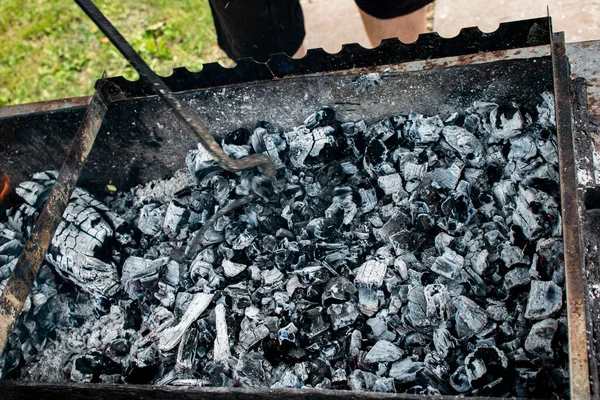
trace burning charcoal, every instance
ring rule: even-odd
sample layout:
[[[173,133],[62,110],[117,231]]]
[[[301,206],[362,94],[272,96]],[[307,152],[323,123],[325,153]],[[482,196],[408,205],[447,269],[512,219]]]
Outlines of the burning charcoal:
[[[362,362],[370,364],[375,363],[395,361],[399,360],[403,356],[404,352],[394,344],[388,341],[384,340],[379,340],[369,351],[364,358]]]
[[[440,118],[436,116],[427,118],[412,111],[409,115],[409,121],[405,127],[409,127],[405,133],[408,138],[417,144],[420,145],[436,142],[439,140],[442,129],[444,125]]]
[[[526,238],[533,239],[537,239],[544,231],[549,232],[557,221],[558,223],[558,206],[555,200],[545,193],[536,189],[519,186],[518,194],[515,200],[515,211],[513,214],[513,223],[521,228]]]
[[[445,360],[440,354],[435,351],[428,353],[425,357],[424,362],[428,371],[432,373],[438,379],[443,381],[447,381],[450,376],[450,368],[448,364]]]
[[[439,257],[437,257],[431,267],[431,270],[449,279],[455,279],[460,276],[462,269],[464,265],[464,258],[452,250],[447,247],[443,255]]]
[[[383,190],[386,195],[391,195],[398,192],[402,190],[402,180],[399,174],[395,173],[394,174],[383,176],[378,177],[378,183],[379,187]]]
[[[536,320],[546,319],[561,309],[563,292],[561,288],[551,281],[532,281],[525,313],[525,318]]]
[[[358,307],[362,313],[368,316],[372,316],[377,312],[378,308],[377,290],[382,286],[384,277],[387,270],[387,266],[379,261],[373,260],[369,260],[361,265],[356,274],[355,279],[355,283],[358,287],[359,297],[359,303]]]
[[[123,266],[122,273],[121,282],[125,290],[133,300],[137,299],[143,295],[144,288],[148,288],[153,282],[158,281],[159,275],[159,271],[168,261],[167,257],[155,260],[149,260],[137,257],[129,257],[125,262]]]
[[[351,223],[355,216],[358,210],[356,205],[352,199],[352,189],[348,187],[343,187],[339,188],[336,188],[333,193],[334,195],[331,206],[325,211],[325,217],[331,220],[338,210],[343,210],[344,215],[343,220],[343,224],[347,225]]]
[[[424,295],[426,302],[426,311],[427,317],[431,320],[448,320],[454,312],[453,305],[450,298],[450,295],[446,286],[442,284],[431,284],[424,287]]]
[[[46,201],[58,175],[58,171],[48,171],[34,174],[30,180],[22,183],[15,188],[15,192],[29,205],[37,209],[41,209]]]
[[[453,190],[456,186],[460,178],[463,169],[465,164],[461,160],[456,160],[447,168],[437,168],[433,170],[430,174],[431,181],[438,187]]]
[[[481,331],[487,324],[487,315],[484,310],[475,303],[475,302],[464,296],[459,296],[454,302],[457,310],[456,315],[456,331],[460,339],[461,338],[470,338]]]
[[[405,358],[392,364],[392,366],[389,372],[389,376],[395,379],[396,383],[403,384],[415,381],[419,372],[425,368],[425,364],[422,362],[417,362],[409,358]]]
[[[242,386],[257,388],[269,388],[273,383],[273,368],[269,363],[260,353],[251,351],[242,355],[239,360],[233,372],[234,380]]]
[[[257,153],[266,153],[272,160],[277,168],[280,168],[284,166],[279,155],[279,151],[285,150],[287,146],[285,141],[277,134],[269,134],[265,128],[257,127],[252,135],[250,139],[252,146]]]
[[[527,352],[531,353],[534,357],[548,360],[552,359],[554,355],[554,351],[552,347],[552,342],[555,334],[558,328],[558,324],[556,320],[552,319],[545,319],[533,325],[525,341],[524,347]]]
[[[163,224],[165,219],[165,209],[157,204],[149,204],[142,207],[138,221],[137,225],[139,230],[144,234],[153,236],[158,234],[162,229]]]
[[[468,165],[473,167],[480,168],[485,165],[484,152],[483,146],[475,136],[466,129],[456,126],[445,126],[442,131],[442,135],[450,146],[459,153],[462,160]]]
[[[247,265],[232,262],[228,260],[223,260],[222,265],[225,276],[230,277],[234,277],[238,275],[242,272],[247,268]]]
[[[208,306],[212,300],[213,296],[212,294],[196,293],[192,299],[185,313],[178,324],[175,326],[168,328],[162,332],[159,342],[159,349],[164,352],[172,350],[180,341],[184,333],[189,327],[200,315]]]
[[[292,323],[291,323],[284,327],[278,330],[278,340],[281,345],[284,341],[286,341],[295,344],[296,344],[296,336],[298,332],[298,330],[296,326]]]

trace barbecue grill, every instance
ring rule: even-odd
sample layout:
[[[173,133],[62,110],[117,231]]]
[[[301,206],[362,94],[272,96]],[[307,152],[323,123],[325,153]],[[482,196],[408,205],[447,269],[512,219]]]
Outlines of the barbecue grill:
[[[294,60],[282,54],[274,55],[266,64],[242,59],[234,68],[226,69],[217,64],[208,64],[198,74],[181,67],[163,79],[182,103],[186,104],[205,128],[219,137],[242,126],[250,127],[258,120],[275,121],[281,129],[289,129],[306,115],[323,105],[333,106],[341,120],[357,120],[366,116],[373,122],[384,117],[416,109],[427,115],[449,114],[455,109],[468,107],[474,100],[485,98],[500,103],[508,102],[525,103],[547,91],[554,92],[560,164],[560,185],[566,269],[571,398],[583,399],[598,395],[598,376],[594,319],[589,314],[591,300],[586,293],[587,281],[583,274],[585,254],[582,245],[582,227],[590,229],[578,211],[586,199],[588,205],[595,203],[593,191],[585,196],[578,191],[575,143],[581,143],[575,122],[587,118],[585,106],[585,86],[581,81],[571,82],[563,34],[552,32],[550,17],[501,24],[496,32],[484,33],[475,28],[464,29],[454,38],[445,39],[434,33],[422,35],[416,43],[404,44],[396,40],[386,40],[376,49],[365,49],[355,44],[345,45],[339,53],[329,54],[320,49],[312,50],[302,59]],[[103,190],[108,183],[122,189],[170,176],[184,164],[187,151],[196,146],[196,137],[180,123],[144,80],[132,82],[118,77],[107,79],[122,91],[117,99],[109,98],[105,117],[79,180],[79,185],[92,191]],[[35,172],[59,168],[66,157],[73,137],[86,112],[86,99],[72,99],[10,107],[0,108],[0,152],[4,161],[2,168],[16,185]],[[188,389],[122,385],[93,385],[3,381],[0,385],[7,398],[54,397],[80,398],[91,396],[102,398],[222,398],[236,396],[267,398],[286,396],[297,398],[412,398],[420,396],[312,390],[192,388]],[[375,71],[382,79],[375,87],[357,88],[358,77]]]

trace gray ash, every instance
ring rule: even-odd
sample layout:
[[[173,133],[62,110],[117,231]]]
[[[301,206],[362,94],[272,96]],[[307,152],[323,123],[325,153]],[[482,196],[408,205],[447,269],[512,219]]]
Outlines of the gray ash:
[[[201,147],[187,156],[189,174],[181,173],[169,181],[155,182],[100,200],[78,188],[52,243],[48,256],[0,363],[3,377],[49,381],[153,383],[158,385],[282,388],[310,387],[424,394],[538,397],[569,395],[564,270],[558,190],[558,164],[552,95],[544,93],[538,105],[495,104],[481,101],[444,119],[412,112],[373,123],[336,121],[334,109],[325,106],[292,130],[283,133],[263,121],[251,132],[242,128],[223,138],[222,147],[231,157],[241,158],[255,152],[266,152],[279,167],[276,181],[267,186],[254,170],[235,174],[222,171]],[[18,193],[25,202],[9,212],[0,226],[0,277],[3,287],[56,174],[48,171],[19,186]],[[202,237],[203,246],[190,263],[181,257],[191,236],[219,209],[236,198],[258,192],[257,200],[217,220]]]

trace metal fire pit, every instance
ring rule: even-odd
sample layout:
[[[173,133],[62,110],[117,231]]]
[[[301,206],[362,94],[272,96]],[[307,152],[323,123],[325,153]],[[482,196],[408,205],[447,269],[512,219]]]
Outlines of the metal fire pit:
[[[330,54],[320,49],[310,50],[304,59],[293,60],[284,55],[274,55],[266,65],[243,59],[235,68],[227,69],[208,63],[200,73],[192,73],[183,68],[164,78],[180,100],[191,108],[203,126],[218,136],[243,126],[250,128],[259,120],[273,121],[282,129],[294,127],[306,114],[323,105],[333,106],[340,120],[357,120],[368,116],[369,123],[389,115],[404,114],[413,109],[428,115],[448,115],[456,109],[467,108],[475,99],[503,102],[530,103],[547,89],[555,94],[557,128],[561,169],[560,176],[567,289],[571,398],[590,399],[590,376],[597,376],[594,362],[588,362],[584,281],[582,275],[582,253],[572,121],[571,89],[581,97],[582,84],[571,87],[563,34],[552,34],[550,17],[502,24],[494,33],[484,33],[475,28],[464,29],[456,38],[445,39],[434,33],[422,35],[416,43],[408,45],[389,39],[376,49],[365,49],[355,44],[344,46],[340,53]],[[119,77],[110,79],[126,93],[128,99],[112,103],[78,184],[94,191],[111,184],[122,190],[153,179],[165,179],[184,166],[186,152],[196,146],[196,137],[181,126],[168,109],[142,81],[132,82]],[[59,168],[86,110],[87,97],[10,107],[0,108],[0,154],[3,161],[2,168],[17,185],[34,172]],[[90,398],[164,398],[199,399],[240,397],[251,398],[273,398],[283,396],[294,398],[422,398],[414,395],[308,390],[197,388],[190,389],[153,386],[58,384],[0,381],[5,398]],[[356,77],[367,72],[379,72],[382,84],[364,88]],[[586,110],[577,107],[578,115]]]

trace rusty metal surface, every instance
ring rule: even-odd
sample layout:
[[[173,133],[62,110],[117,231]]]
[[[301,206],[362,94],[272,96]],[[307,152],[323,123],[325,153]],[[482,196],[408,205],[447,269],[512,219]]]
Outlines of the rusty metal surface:
[[[48,247],[62,217],[64,211],[72,194],[86,159],[91,150],[109,105],[114,84],[102,79],[98,84],[98,89],[92,100],[73,143],[70,152],[65,160],[47,201],[38,219],[35,227],[21,254],[4,290],[0,299],[0,354],[2,353],[18,316],[44,259]]]
[[[566,55],[564,39],[564,33],[556,33],[554,37],[552,57],[553,65],[556,120],[560,169],[560,180],[564,251],[565,259],[565,274],[568,320],[569,356],[571,399],[576,400],[585,400],[591,398],[590,387],[586,324],[585,295],[582,270],[583,266],[581,233],[577,192],[577,177],[575,164],[570,87],[570,76],[569,65]]]
[[[30,114],[50,112],[75,108],[86,108],[91,100],[91,96],[68,98],[39,102],[0,107],[0,118],[5,118],[17,116],[21,116]]]
[[[28,400],[33,398],[37,400],[54,400],[58,398],[72,400],[192,400],[279,400],[283,398],[287,400],[387,400],[457,400],[466,399],[462,396],[434,396],[394,393],[360,392],[335,390],[312,389],[254,389],[250,388],[194,387],[153,386],[147,385],[81,384],[74,383],[64,384],[55,384],[26,382],[0,381],[0,390],[5,400]],[[495,399],[488,397],[468,397],[472,400],[490,400]]]

